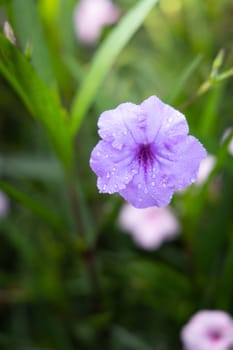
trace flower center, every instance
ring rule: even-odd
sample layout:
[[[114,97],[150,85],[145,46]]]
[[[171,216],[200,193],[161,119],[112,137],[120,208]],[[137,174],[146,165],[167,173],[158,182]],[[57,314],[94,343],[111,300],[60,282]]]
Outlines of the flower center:
[[[208,332],[208,335],[209,339],[213,342],[218,342],[222,337],[222,335],[220,331],[216,330],[212,330]]]
[[[143,165],[145,169],[149,164],[151,165],[153,164],[154,156],[152,151],[151,148],[150,144],[141,144],[138,149],[137,156],[138,162],[139,160],[140,165]]]

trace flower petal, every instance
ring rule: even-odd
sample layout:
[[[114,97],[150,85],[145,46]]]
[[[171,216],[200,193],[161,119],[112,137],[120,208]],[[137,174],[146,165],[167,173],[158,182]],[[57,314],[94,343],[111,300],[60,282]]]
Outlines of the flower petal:
[[[156,141],[158,143],[166,137],[178,135],[187,135],[189,128],[184,115],[174,108],[164,103],[158,98],[156,96],[152,96],[147,99],[141,104],[141,108],[143,112],[146,116],[147,122],[146,132],[147,136],[147,141],[150,142]]]
[[[127,201],[137,208],[144,208],[148,207],[153,206],[161,207],[166,205],[170,202],[174,189],[167,185],[164,186],[164,182],[162,176],[158,172],[155,166],[149,169],[146,174],[142,166],[139,171],[127,185],[127,187],[119,192]]]
[[[134,104],[130,103],[124,103],[120,105],[115,109],[103,112],[100,117],[98,123],[99,131],[99,135],[106,141],[111,143],[113,147],[121,149],[125,143],[129,146],[135,147],[136,144],[145,141],[145,132],[141,124],[141,111],[140,107]]]
[[[99,141],[95,148],[93,149],[90,160],[90,165],[93,171],[97,174],[98,178],[97,186],[98,186],[100,192],[107,193],[113,193],[125,188],[126,184],[130,182],[136,171],[137,164],[131,151],[125,147],[121,150],[115,149],[111,145],[104,141]]]
[[[207,154],[206,151],[202,145],[195,137],[191,136],[176,136],[178,137],[169,138],[164,142],[163,147],[159,148],[157,155],[157,161],[160,168],[160,172],[164,174],[164,179],[166,184],[170,184],[172,186],[177,190],[183,189],[192,183],[196,181],[198,171],[201,160],[205,158]]]

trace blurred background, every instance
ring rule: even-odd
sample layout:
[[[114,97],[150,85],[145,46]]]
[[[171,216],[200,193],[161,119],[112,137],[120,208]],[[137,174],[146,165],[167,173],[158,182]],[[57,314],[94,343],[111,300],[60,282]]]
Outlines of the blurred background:
[[[75,198],[43,125],[33,118],[6,75],[0,60],[0,252],[0,349],[35,350],[61,349],[166,350],[182,349],[180,334],[182,328],[194,313],[203,309],[218,309],[233,314],[233,189],[232,182],[233,168],[231,143],[223,144],[233,124],[233,81],[231,77],[233,64],[233,4],[231,0],[161,0],[151,11],[133,37],[117,57],[92,102],[75,140],[75,168],[74,185],[77,196]],[[170,206],[176,222],[176,233],[172,240],[162,239],[159,244],[143,244],[143,239],[135,239],[134,230],[125,226],[119,218],[126,205],[118,195],[100,195],[96,187],[96,178],[89,166],[90,152],[98,141],[97,122],[100,113],[127,101],[137,103],[154,94],[185,113],[190,127],[190,132],[201,140],[213,160],[200,176],[202,180],[185,191],[175,195]],[[102,20],[97,38],[87,42],[79,36],[77,20],[89,23],[85,11],[76,18],[75,14],[82,9],[75,0],[1,0],[0,5],[0,22],[2,29],[6,20],[10,23],[19,49],[52,91],[57,91],[63,108],[69,112],[75,95],[87,74],[99,48],[118,23],[139,1],[133,0],[114,0],[117,12],[112,20]],[[155,217],[149,225],[152,235],[158,234]],[[90,248],[84,237],[95,237],[95,245]],[[219,79],[212,79],[216,66],[219,74],[227,73]],[[142,225],[141,235],[147,235]],[[22,75],[22,81],[29,79]]]

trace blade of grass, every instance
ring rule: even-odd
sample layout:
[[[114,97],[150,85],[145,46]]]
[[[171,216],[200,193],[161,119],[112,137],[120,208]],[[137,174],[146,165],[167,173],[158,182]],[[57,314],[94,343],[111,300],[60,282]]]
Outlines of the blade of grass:
[[[117,26],[110,34],[103,43],[97,52],[94,58],[89,71],[80,89],[74,98],[71,114],[72,118],[70,127],[72,136],[74,137],[78,130],[88,109],[93,101],[100,86],[107,73],[108,73],[112,65],[120,53],[143,22],[145,18],[156,3],[158,3],[158,0],[143,0],[133,7],[133,8],[129,13],[124,16]]]
[[[63,230],[63,223],[61,219],[57,214],[47,207],[46,207],[34,199],[10,185],[0,180],[0,189],[4,191],[8,196],[22,205],[43,220],[56,229]]]
[[[12,179],[33,179],[40,180],[48,182],[58,182],[64,181],[64,174],[61,167],[59,162],[55,158],[47,159],[37,157],[30,155],[23,154],[16,156],[12,156],[0,154],[0,177],[5,176]]]
[[[131,350],[152,350],[152,347],[145,343],[144,339],[142,339],[136,335],[128,331],[128,330],[117,325],[116,324],[113,328],[113,341],[114,339],[113,349],[115,349],[114,345],[116,344],[120,344],[120,348]],[[115,348],[118,349],[118,347]]]
[[[15,46],[14,46],[2,35],[0,35],[0,72],[11,85],[20,97],[33,116],[42,124],[48,135],[50,140],[52,143],[58,156],[67,172],[70,172],[73,154],[73,149],[68,126],[68,118],[66,113],[60,104],[56,94],[53,93],[39,77],[31,65]]]
[[[219,117],[219,110],[220,104],[224,90],[225,86],[225,82],[217,86],[211,91],[209,93],[203,112],[203,116],[200,121],[200,124],[199,129],[201,134],[204,135],[209,135],[209,136],[213,135],[218,124],[217,118]]]
[[[202,59],[202,55],[200,54],[194,58],[183,71],[180,77],[177,82],[176,86],[174,88],[171,92],[167,99],[167,101],[170,105],[171,104],[175,101],[177,97],[182,91],[186,83],[191,76],[195,71],[199,65]]]
[[[50,87],[55,88],[56,86],[56,82],[52,67],[49,50],[46,41],[44,33],[43,28],[35,0],[12,0],[12,11],[15,27],[15,31],[23,49],[29,44],[32,48],[32,53],[31,57],[32,63],[39,75]]]

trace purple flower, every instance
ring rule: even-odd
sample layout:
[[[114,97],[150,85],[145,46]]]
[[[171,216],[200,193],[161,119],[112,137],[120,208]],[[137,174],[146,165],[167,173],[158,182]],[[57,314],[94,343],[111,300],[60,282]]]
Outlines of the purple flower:
[[[171,240],[176,238],[179,232],[179,224],[173,212],[170,207],[162,208],[158,208],[154,207],[142,209],[135,208],[129,204],[126,204],[122,207],[119,218],[119,223],[122,229],[128,231],[132,236],[134,240],[138,245],[147,250],[152,250],[157,249],[161,246],[163,242]]]
[[[184,345],[185,350],[230,350],[233,346],[233,319],[226,313],[222,311],[200,311],[193,316],[187,324],[183,328],[181,334],[181,338]]]
[[[98,177],[97,185],[100,192],[111,194],[117,192],[130,203],[137,208],[144,208],[152,206],[162,207],[169,203],[175,190],[180,190],[185,188],[196,180],[199,166],[202,159],[206,157],[206,151],[197,139],[192,136],[187,135],[189,130],[186,120],[183,114],[163,102],[155,96],[151,96],[139,105],[131,103],[123,103],[113,110],[103,112],[98,120],[99,134],[102,139],[92,151],[90,162],[91,167]]]

